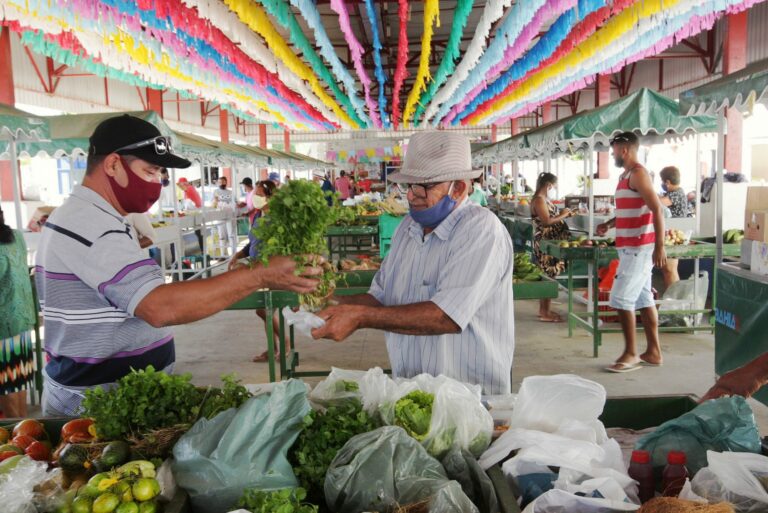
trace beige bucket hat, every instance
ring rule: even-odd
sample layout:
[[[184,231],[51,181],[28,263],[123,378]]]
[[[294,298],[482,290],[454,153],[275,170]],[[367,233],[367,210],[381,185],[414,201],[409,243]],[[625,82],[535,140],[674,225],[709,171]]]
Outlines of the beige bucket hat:
[[[483,171],[479,169],[472,169],[470,143],[467,137],[460,134],[446,131],[416,132],[410,139],[403,164],[399,172],[388,176],[389,180],[396,183],[434,183],[477,178]]]

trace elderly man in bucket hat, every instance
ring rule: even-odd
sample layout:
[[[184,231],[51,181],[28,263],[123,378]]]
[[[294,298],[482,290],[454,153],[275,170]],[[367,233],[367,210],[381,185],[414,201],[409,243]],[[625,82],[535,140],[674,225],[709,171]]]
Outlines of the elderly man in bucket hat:
[[[323,327],[313,330],[313,337],[342,341],[359,328],[383,329],[394,376],[412,377],[421,373],[442,374],[461,381],[481,385],[484,394],[509,394],[514,345],[513,283],[513,249],[510,237],[500,222],[490,211],[468,201],[471,180],[479,175],[480,171],[471,169],[470,141],[459,134],[441,131],[418,133],[412,136],[401,171],[389,177],[407,194],[410,211],[394,234],[391,249],[367,294],[337,297],[339,305],[327,308],[317,314],[327,322]]]

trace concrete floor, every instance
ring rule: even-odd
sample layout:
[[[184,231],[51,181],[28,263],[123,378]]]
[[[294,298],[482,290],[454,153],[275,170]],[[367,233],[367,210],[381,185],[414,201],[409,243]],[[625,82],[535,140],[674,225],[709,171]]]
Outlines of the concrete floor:
[[[627,374],[614,374],[603,371],[622,352],[623,342],[620,334],[605,335],[599,358],[592,358],[592,340],[584,330],[577,331],[570,340],[567,336],[567,324],[540,323],[536,318],[538,301],[515,301],[516,345],[513,372],[513,393],[525,376],[570,373],[601,383],[611,397],[680,394],[703,395],[714,382],[714,340],[712,334],[661,334],[665,361],[664,366],[656,368],[647,367]],[[266,338],[261,320],[253,312],[225,311],[205,320],[176,328],[177,359],[176,372],[191,372],[194,382],[202,385],[218,383],[220,375],[234,372],[246,383],[254,384],[268,382],[267,363],[252,363],[250,358],[266,349]],[[297,346],[302,362],[299,370],[326,370],[333,366],[350,369],[366,369],[376,366],[389,367],[383,333],[373,330],[361,330],[344,342],[314,341],[297,333]],[[761,433],[768,433],[768,407],[751,400]],[[555,306],[563,313],[568,306],[563,304]],[[640,333],[641,351],[645,340]],[[314,383],[319,380],[310,378],[309,382]]]

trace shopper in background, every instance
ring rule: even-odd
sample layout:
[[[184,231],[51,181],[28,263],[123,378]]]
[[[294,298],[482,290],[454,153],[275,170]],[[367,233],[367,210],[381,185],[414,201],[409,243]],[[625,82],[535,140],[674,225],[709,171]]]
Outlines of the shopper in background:
[[[202,200],[196,189],[185,177],[180,177],[177,184],[183,192],[184,196],[184,204],[185,209],[198,208],[202,208]]]
[[[346,175],[346,171],[342,170],[339,177],[335,181],[335,188],[339,195],[339,199],[342,201],[349,199],[352,195],[352,185],[349,179]]]
[[[280,172],[276,172],[272,171],[274,172],[270,172],[268,176],[268,180],[272,181],[277,188],[281,185]]]
[[[251,226],[258,210],[255,206],[254,208],[253,199],[254,192],[253,181],[250,177],[246,177],[239,183],[242,185],[245,192],[246,198],[245,202],[240,202],[236,205],[240,208],[246,208],[245,215],[247,215],[249,219],[249,224]]]
[[[565,270],[566,262],[544,253],[541,250],[540,244],[542,240],[569,240],[571,235],[565,220],[574,214],[567,208],[558,213],[558,209],[552,201],[556,198],[557,177],[551,173],[544,172],[538,176],[535,192],[531,202],[531,214],[534,227],[534,237],[533,250],[536,261],[541,270],[551,278],[556,278]],[[543,322],[562,322],[561,315],[551,311],[551,299],[541,299],[539,309],[539,320]]]
[[[315,182],[320,184],[322,190],[326,196],[326,200],[329,206],[332,206],[334,202],[334,193],[336,192],[333,185],[330,180],[328,174],[323,171],[315,171],[313,174],[313,178]]]
[[[482,180],[483,182],[482,175],[481,176],[473,180],[473,188],[472,192],[469,196],[469,200],[481,206],[486,207],[488,206],[487,196],[482,186]]]
[[[664,194],[660,197],[660,201],[663,206],[669,208],[672,218],[686,218],[691,216],[687,196],[680,185],[680,172],[678,168],[673,166],[669,166],[662,169],[660,173],[661,184]],[[669,288],[673,284],[680,280],[678,272],[678,259],[674,258],[667,258],[666,265],[662,270],[664,280],[665,288]]]
[[[472,169],[470,143],[465,136],[447,131],[419,132],[411,136],[402,169],[388,178],[406,192],[411,210],[395,231],[390,252],[377,273],[367,294],[334,297],[340,305],[328,307],[317,314],[327,322],[323,327],[313,330],[313,337],[342,341],[359,329],[370,328],[384,330],[393,376],[409,378],[422,373],[442,374],[466,383],[481,385],[483,394],[509,394],[511,389],[511,371],[514,351],[513,252],[511,239],[498,218],[488,210],[468,201],[471,180],[477,177],[480,171]]]
[[[260,242],[253,233],[253,230],[268,211],[269,205],[268,203],[276,188],[275,184],[270,180],[266,180],[258,182],[254,191],[254,204],[256,208],[256,213],[248,235],[249,243],[232,257],[228,266],[229,271],[236,269],[241,265],[239,260],[246,259],[256,262],[259,257],[259,246]],[[268,361],[268,350],[252,358],[252,362],[264,362]],[[273,319],[273,333],[277,336],[279,332],[279,322],[276,314]],[[266,324],[266,310],[262,309],[257,309],[256,313]],[[279,356],[279,347],[276,343],[275,348],[275,357]]]
[[[597,236],[602,236],[612,227],[616,228],[616,245],[619,255],[619,265],[610,296],[609,305],[617,310],[625,341],[624,351],[614,364],[604,369],[610,372],[622,373],[637,370],[644,364],[661,365],[663,361],[658,331],[658,316],[652,291],[651,278],[653,265],[662,269],[666,264],[666,255],[664,245],[664,227],[663,208],[653,187],[649,173],[637,160],[639,140],[633,132],[624,132],[613,138],[611,144],[615,166],[625,169],[619,178],[615,196],[616,217],[596,227]],[[638,309],[640,313],[647,342],[646,352],[638,355],[636,345],[636,325],[635,316]]]
[[[160,172],[163,167],[186,168],[191,163],[173,153],[170,138],[165,136],[150,122],[128,115],[111,117],[99,124],[90,138],[86,176],[62,205],[56,209],[42,231],[36,258],[36,283],[45,322],[45,349],[50,358],[44,369],[43,416],[78,416],[85,391],[98,386],[109,387],[133,369],[140,370],[150,366],[171,373],[175,360],[174,336],[170,326],[192,322],[208,317],[262,288],[311,292],[317,287],[321,258],[310,257],[314,265],[297,268],[294,257],[271,258],[268,267],[260,264],[209,278],[166,284],[161,268],[139,248],[125,220],[127,213],[145,213],[161,194]]]
[[[372,189],[372,181],[369,177],[367,171],[361,171],[359,174],[359,178],[356,184],[357,192],[359,194],[367,193],[371,193]]]
[[[172,211],[178,207],[178,200],[177,187],[171,184],[169,173],[167,168],[163,168],[161,172],[161,179],[162,189],[160,198],[156,205],[157,210],[156,212],[162,215],[164,211]],[[154,208],[152,211],[155,212]]]
[[[6,226],[2,210],[0,210],[0,292],[0,360],[0,409],[6,418],[27,417],[26,391],[34,378],[35,360],[31,331],[34,327],[36,314],[30,279],[25,241],[21,232]]]
[[[227,217],[217,224],[217,229],[219,240],[219,247],[221,258],[227,257],[230,252],[235,254],[237,243],[237,233],[235,217],[235,209],[236,205],[233,191],[227,188],[228,180],[226,176],[221,176],[218,180],[218,187],[214,192],[212,205],[214,209],[218,209],[224,212]]]

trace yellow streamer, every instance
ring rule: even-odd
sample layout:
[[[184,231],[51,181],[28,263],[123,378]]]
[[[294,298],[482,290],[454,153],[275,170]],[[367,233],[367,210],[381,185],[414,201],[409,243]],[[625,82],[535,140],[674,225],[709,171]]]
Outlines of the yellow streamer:
[[[641,19],[648,18],[676,5],[681,0],[645,0],[633,4],[611,19],[603,26],[567,55],[546,68],[536,73],[522,83],[511,93],[494,101],[491,108],[480,115],[471,119],[469,123],[473,125],[478,125],[485,119],[503,111],[510,103],[519,102],[543,86],[546,82],[554,77],[562,75],[570,70],[575,69],[592,56],[613,44],[622,36],[632,30]]]
[[[422,38],[420,60],[416,78],[412,89],[409,94],[403,114],[403,126],[409,127],[409,120],[412,116],[415,110],[416,104],[422,93],[426,88],[426,82],[431,79],[429,68],[429,61],[431,50],[431,41],[434,29],[432,25],[440,26],[439,15],[439,0],[426,0],[424,6],[424,32]]]
[[[277,31],[263,8],[251,0],[224,0],[224,2],[231,10],[237,14],[238,18],[252,30],[262,36],[273,53],[293,72],[299,77],[309,83],[313,91],[327,107],[331,109],[338,117],[343,122],[354,128],[359,127],[349,116],[326,92],[320,84],[318,77],[313,72],[291,49],[287,43]]]

